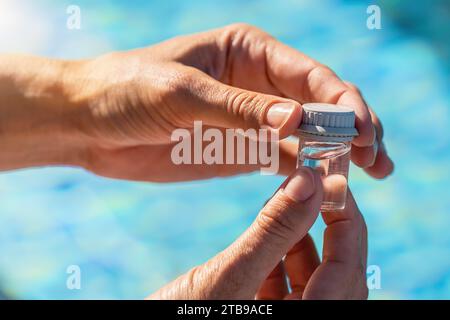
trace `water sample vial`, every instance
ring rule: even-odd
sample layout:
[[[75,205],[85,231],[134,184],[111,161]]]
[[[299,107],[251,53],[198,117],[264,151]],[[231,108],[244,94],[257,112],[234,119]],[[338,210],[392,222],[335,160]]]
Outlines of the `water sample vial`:
[[[303,111],[302,122],[298,130],[299,140],[298,161],[297,166],[306,166],[314,168],[321,174],[324,188],[323,202],[321,206],[321,211],[338,211],[345,208],[347,189],[347,182],[350,159],[351,141],[358,133],[355,127],[355,113],[351,108],[343,106],[323,103],[310,103],[302,105]]]

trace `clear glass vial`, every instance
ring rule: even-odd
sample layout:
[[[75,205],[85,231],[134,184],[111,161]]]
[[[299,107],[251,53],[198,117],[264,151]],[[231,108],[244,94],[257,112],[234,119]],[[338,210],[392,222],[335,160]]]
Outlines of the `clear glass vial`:
[[[302,105],[303,111],[302,122],[298,130],[299,138],[298,162],[296,166],[306,166],[311,167],[320,172],[323,178],[324,190],[323,201],[321,207],[321,211],[338,211],[345,208],[347,192],[347,183],[350,158],[351,142],[354,136],[358,135],[355,126],[355,115],[353,110],[348,107],[330,104],[318,103],[310,103]]]

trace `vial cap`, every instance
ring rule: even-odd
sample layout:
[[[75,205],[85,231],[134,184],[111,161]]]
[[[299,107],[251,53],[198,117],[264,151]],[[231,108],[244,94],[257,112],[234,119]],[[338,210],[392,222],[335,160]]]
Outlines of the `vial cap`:
[[[359,135],[355,127],[355,115],[354,110],[346,106],[323,103],[308,103],[302,105],[303,112],[302,121],[299,128],[300,132],[314,135],[331,137],[342,138],[346,140],[351,140],[353,137]]]

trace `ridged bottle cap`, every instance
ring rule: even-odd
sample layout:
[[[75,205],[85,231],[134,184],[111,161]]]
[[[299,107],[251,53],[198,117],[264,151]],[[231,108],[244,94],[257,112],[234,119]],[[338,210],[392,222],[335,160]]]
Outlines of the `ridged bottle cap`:
[[[359,135],[355,127],[355,112],[350,108],[345,106],[325,103],[308,103],[302,105],[303,112],[301,125],[298,130],[304,133],[325,137],[333,137],[344,140],[351,140],[353,137]]]

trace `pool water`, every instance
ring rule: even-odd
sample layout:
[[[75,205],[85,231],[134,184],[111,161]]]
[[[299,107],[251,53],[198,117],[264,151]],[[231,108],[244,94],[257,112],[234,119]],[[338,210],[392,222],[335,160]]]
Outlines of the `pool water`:
[[[395,174],[384,181],[374,181],[357,168],[351,167],[349,182],[369,228],[369,264],[379,266],[381,271],[381,289],[370,291],[370,298],[450,299],[450,197],[448,183],[450,179],[450,148],[449,69],[445,48],[439,45],[439,39],[449,38],[448,16],[442,11],[430,11],[433,6],[427,2],[408,10],[407,1],[382,1],[382,30],[369,30],[366,26],[368,1],[320,1],[292,0],[270,1],[76,1],[81,9],[81,30],[67,30],[66,25],[68,1],[23,0],[19,1],[0,0],[0,52],[12,51],[67,58],[86,58],[113,50],[120,50],[149,45],[175,35],[201,31],[235,22],[247,22],[261,27],[281,40],[330,66],[343,78],[357,84],[383,121],[387,148],[396,165]],[[75,168],[42,168],[0,174],[0,290],[8,298],[61,298],[65,299],[98,298],[142,298],[190,268],[205,261],[230,244],[251,222],[265,201],[282,181],[281,177],[250,175],[224,179],[165,185],[119,181],[101,178]],[[76,264],[81,268],[81,290],[67,290],[67,267]],[[323,223],[318,220],[312,232],[318,247],[322,244]],[[417,10],[432,23],[414,29]]]

